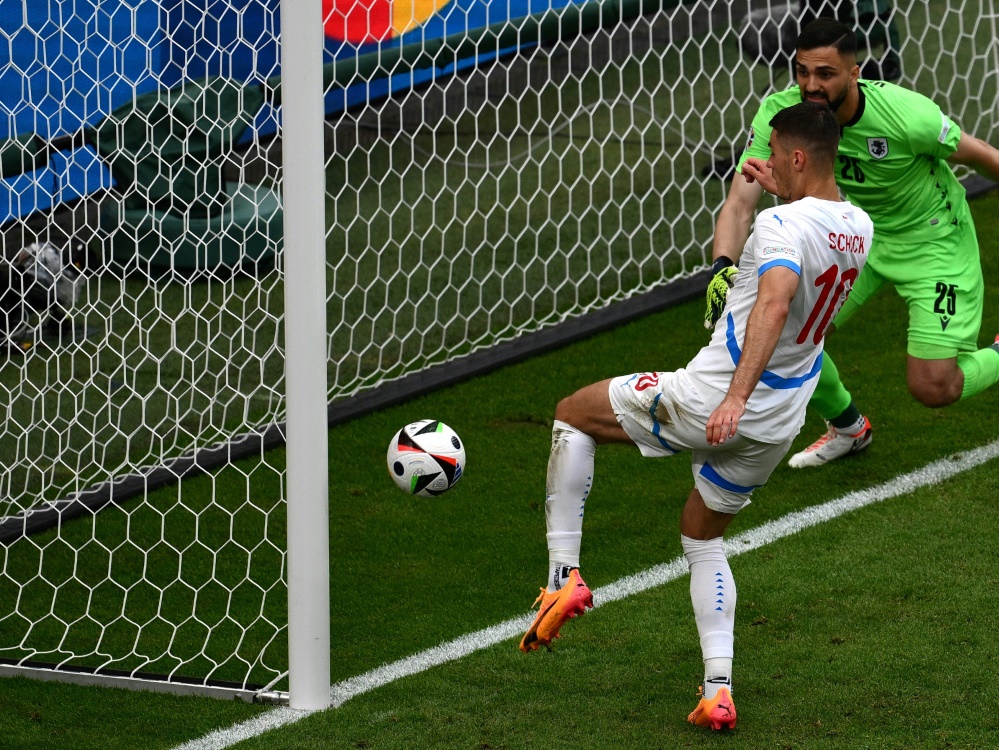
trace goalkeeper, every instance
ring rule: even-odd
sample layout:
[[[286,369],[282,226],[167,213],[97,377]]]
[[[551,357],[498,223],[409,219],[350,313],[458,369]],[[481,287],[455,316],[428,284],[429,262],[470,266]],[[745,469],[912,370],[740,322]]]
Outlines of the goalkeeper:
[[[716,223],[713,250],[715,277],[709,287],[706,324],[712,326],[722,311],[720,301],[730,283],[760,197],[774,187],[745,160],[765,155],[770,134],[769,122],[775,112],[803,100],[823,102],[833,110],[843,129],[836,165],[836,184],[851,202],[867,211],[874,223],[875,237],[868,263],[829,330],[847,323],[860,306],[885,284],[893,284],[909,308],[907,382],[910,393],[927,407],[942,407],[978,393],[999,381],[999,340],[990,347],[978,349],[984,289],[977,238],[965,193],[950,165],[965,165],[999,182],[999,150],[963,131],[928,98],[890,83],[859,80],[855,34],[837,21],[819,18],[804,28],[798,39],[795,66],[797,86],[768,96],[761,104],[738,168],[756,181],[734,180]],[[859,411],[827,352],[811,403],[827,422],[827,433],[788,462],[793,468],[814,467],[857,452],[871,444],[871,422]]]

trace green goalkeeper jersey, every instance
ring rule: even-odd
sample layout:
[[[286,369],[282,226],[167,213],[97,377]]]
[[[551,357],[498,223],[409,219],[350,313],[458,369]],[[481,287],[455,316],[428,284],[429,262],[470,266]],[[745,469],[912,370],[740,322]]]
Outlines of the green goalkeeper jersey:
[[[882,241],[903,242],[948,234],[969,211],[964,189],[945,160],[957,149],[961,129],[927,97],[890,83],[875,81],[858,81],[859,103],[854,118],[843,127],[836,168],[836,182],[847,198],[870,215],[875,227],[875,237]],[[739,171],[747,157],[769,158],[770,120],[776,112],[801,101],[800,88],[796,87],[767,96],[753,121],[749,142],[739,162]]]

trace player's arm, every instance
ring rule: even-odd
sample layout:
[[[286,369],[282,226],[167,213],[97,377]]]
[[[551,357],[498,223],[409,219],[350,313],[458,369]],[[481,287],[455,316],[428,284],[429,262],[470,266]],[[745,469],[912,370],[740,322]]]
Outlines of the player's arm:
[[[736,173],[726,199],[718,216],[715,228],[712,252],[712,261],[725,256],[734,263],[738,262],[749,234],[756,208],[763,191],[757,182],[750,182],[743,176]]]
[[[759,183],[745,174],[743,168],[747,160],[765,158],[769,153],[770,121],[774,107],[780,107],[768,98],[762,104],[753,120],[747,145],[738,165],[739,174],[735,175],[726,198],[716,221],[712,251],[712,277],[707,289],[704,323],[706,328],[713,329],[725,306],[729,289],[734,286],[737,267],[752,225],[757,205],[763,192]]]
[[[952,164],[957,164],[970,167],[983,176],[993,180],[999,182],[999,151],[988,143],[967,133],[962,132],[955,152],[948,157],[948,161]]]
[[[795,270],[782,266],[774,266],[759,277],[758,296],[749,316],[741,356],[736,368],[728,391],[721,403],[712,413],[707,422],[706,437],[709,445],[718,445],[735,436],[739,421],[745,412],[747,403],[775,349],[786,322],[791,302],[798,288],[799,276]]]
[[[728,291],[734,284],[734,277],[738,272],[736,267],[749,233],[757,203],[762,192],[758,184],[751,182],[737,174],[716,222],[712,254],[711,280],[706,291],[706,308],[704,322],[706,328],[712,329],[719,318],[726,303]]]

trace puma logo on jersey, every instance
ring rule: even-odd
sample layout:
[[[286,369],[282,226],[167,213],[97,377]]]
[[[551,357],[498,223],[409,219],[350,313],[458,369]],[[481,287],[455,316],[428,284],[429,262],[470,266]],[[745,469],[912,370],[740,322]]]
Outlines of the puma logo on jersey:
[[[841,252],[858,253],[866,253],[865,237],[858,235],[853,235],[839,234],[830,232],[828,235],[830,249],[837,250]]]

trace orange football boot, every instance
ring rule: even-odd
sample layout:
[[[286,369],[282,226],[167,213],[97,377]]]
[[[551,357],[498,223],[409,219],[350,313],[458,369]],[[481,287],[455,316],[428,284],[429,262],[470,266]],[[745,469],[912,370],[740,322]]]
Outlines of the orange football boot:
[[[720,688],[713,699],[709,700],[702,697],[697,706],[688,716],[688,722],[701,726],[710,726],[711,730],[735,729],[737,717],[735,706],[728,688]],[[698,690],[703,696],[703,686]]]
[[[570,572],[567,582],[559,591],[548,593],[543,587],[533,606],[540,605],[539,612],[520,642],[519,649],[526,653],[535,650],[542,645],[550,648],[551,641],[558,636],[562,626],[570,619],[584,613],[586,608],[593,608],[592,593],[580,575],[578,569],[574,568]]]

